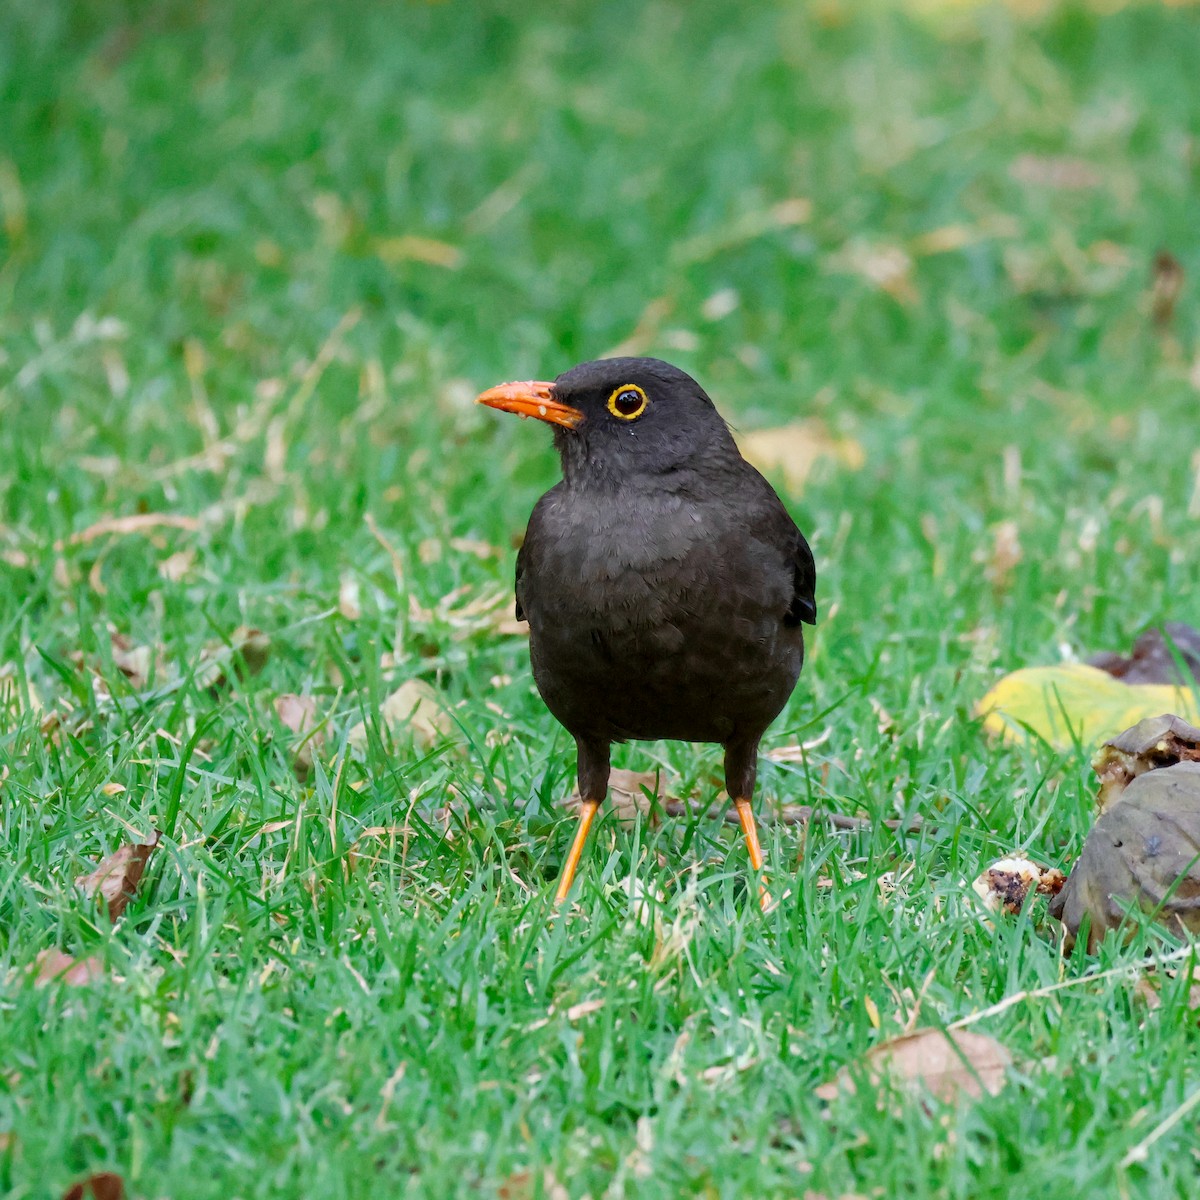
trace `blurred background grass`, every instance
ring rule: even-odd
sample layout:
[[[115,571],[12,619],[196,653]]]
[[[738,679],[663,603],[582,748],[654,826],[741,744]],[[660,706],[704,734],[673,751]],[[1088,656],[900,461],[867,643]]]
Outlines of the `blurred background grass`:
[[[1160,618],[1197,621],[1197,218],[1200,28],[1196,7],[1153,4],[375,4],[10,3],[0,18],[0,663],[15,682],[2,698],[0,947],[13,989],[6,1016],[19,1067],[0,1078],[0,1183],[27,1196],[107,1161],[149,1195],[421,1194],[554,1194],[539,1166],[578,1171],[594,1194],[655,1194],[637,1164],[651,1163],[666,1194],[906,1188],[909,1195],[1009,1195],[1015,1186],[1098,1182],[1184,1084],[1195,1037],[1184,1014],[1147,1033],[1119,990],[1088,996],[1069,1024],[1015,1015],[1008,1036],[1027,1060],[1102,1061],[1107,1076],[984,1106],[941,1161],[939,1127],[918,1113],[880,1125],[868,1100],[841,1131],[822,1122],[810,1088],[877,1038],[860,1000],[872,994],[894,1033],[918,989],[946,1021],[1061,969],[1045,930],[981,931],[955,881],[1014,844],[1068,862],[1090,818],[1086,758],[986,748],[970,710],[999,670],[1120,645]],[[501,379],[550,375],[617,348],[667,357],[699,376],[740,432],[806,419],[863,447],[862,469],[823,463],[791,503],[817,549],[822,616],[803,681],[774,738],[829,736],[804,770],[767,772],[766,793],[886,816],[939,810],[943,833],[910,848],[912,906],[876,895],[893,843],[772,834],[776,861],[802,856],[797,893],[770,924],[745,911],[720,830],[603,833],[582,896],[595,925],[537,931],[545,916],[523,889],[557,870],[568,748],[530,690],[524,644],[458,607],[509,591],[513,540],[557,466],[540,431],[473,409],[474,392]],[[72,876],[175,806],[180,820],[147,895],[112,932],[74,892]],[[432,681],[455,707],[457,753],[372,743],[362,764],[344,756],[346,729],[412,676]],[[244,624],[268,630],[274,651],[263,676],[220,698],[188,683],[202,648]],[[331,725],[327,767],[309,787],[296,783],[271,696],[310,693]],[[82,1005],[20,983],[39,950],[98,951],[115,975]],[[369,873],[345,867],[359,834],[453,801],[471,812],[457,841],[424,823]],[[691,960],[621,922],[627,877],[665,888]],[[183,690],[137,694],[115,664],[110,629],[156,650],[155,684],[184,679]],[[663,763],[705,788],[715,762],[684,747],[640,747],[621,761]],[[164,512],[196,523],[128,537],[90,533],[101,519]],[[562,1013],[591,987],[609,1007],[581,1033]],[[1188,1159],[1159,1156],[1148,1167],[1155,1187],[1186,1187]],[[698,896],[675,886],[697,855],[709,864]],[[721,1088],[681,1083],[730,1067]],[[1170,1066],[1145,1079],[1135,1050]],[[707,1035],[679,1043],[704,1008]],[[130,1064],[161,1057],[157,1080]],[[180,748],[204,735],[203,763]],[[68,733],[42,733],[50,709]]]

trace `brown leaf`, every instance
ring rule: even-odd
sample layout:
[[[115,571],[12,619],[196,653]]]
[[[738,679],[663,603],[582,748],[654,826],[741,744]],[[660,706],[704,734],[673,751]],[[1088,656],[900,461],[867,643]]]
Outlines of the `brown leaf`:
[[[1159,329],[1169,325],[1173,317],[1178,299],[1183,289],[1185,278],[1184,268],[1178,260],[1166,250],[1160,250],[1154,258],[1151,291],[1151,311],[1152,319]]]
[[[1161,978],[1168,983],[1173,983],[1182,975],[1187,983],[1186,1007],[1193,1011],[1200,1010],[1200,966],[1184,973],[1171,967],[1162,971]],[[1160,1007],[1162,1002],[1158,976],[1154,974],[1140,976],[1134,990],[1134,995],[1145,1003],[1151,1011]]]
[[[76,884],[87,898],[98,898],[107,904],[110,921],[114,922],[120,917],[135,894],[142,878],[147,861],[159,842],[161,835],[156,829],[151,842],[126,844],[105,859],[90,873],[76,878]]]
[[[41,988],[52,982],[59,982],[72,987],[82,986],[102,977],[105,970],[100,959],[94,956],[78,960],[57,949],[47,949],[38,954],[36,962],[37,970],[36,984]]]
[[[113,630],[110,635],[112,660],[114,664],[126,677],[134,688],[140,689],[145,687],[155,667],[155,651],[149,646],[134,644],[130,638]]]
[[[1190,687],[1193,682],[1200,683],[1200,631],[1182,622],[1169,622],[1160,627],[1150,628],[1138,637],[1129,656],[1105,651],[1092,657],[1090,664],[1129,684],[1177,684]]]
[[[453,724],[436,690],[427,683],[419,680],[408,680],[384,700],[379,711],[380,722],[390,730],[394,739],[402,739],[405,734],[411,737],[415,745],[426,748],[432,747],[449,736],[453,729]],[[365,720],[354,725],[348,733],[349,745],[361,751],[367,746],[369,725]]]
[[[217,692],[225,688],[233,677],[239,679],[259,675],[270,658],[271,644],[269,636],[256,627],[240,626],[230,636],[228,644],[224,642],[206,648],[201,655],[201,661],[195,673],[196,684],[211,692]]]
[[[800,492],[816,464],[823,459],[828,459],[850,470],[860,470],[866,459],[861,445],[855,439],[832,436],[822,422],[816,419],[805,419],[785,426],[755,431],[740,437],[737,442],[743,454],[752,464],[765,473],[779,472],[788,490],[794,493]]]
[[[856,237],[845,244],[840,251],[828,259],[828,268],[837,273],[856,275],[906,306],[914,305],[920,298],[912,279],[913,261],[909,254],[898,245],[869,242]]]
[[[1026,153],[1014,160],[1009,169],[1010,177],[1015,181],[1026,185],[1041,186],[1056,190],[1085,190],[1097,187],[1103,182],[1100,173],[1089,163],[1081,159],[1064,156],[1049,156]]]
[[[157,568],[160,576],[168,582],[176,583],[184,580],[192,573],[196,560],[196,553],[194,549],[190,548],[173,553],[159,563]]]
[[[977,555],[975,561],[983,563],[985,578],[998,590],[1005,590],[1010,583],[1014,569],[1022,560],[1022,551],[1019,538],[1019,527],[1015,521],[1005,520],[992,527],[992,544],[989,552],[982,556]]]
[[[654,820],[656,807],[678,802],[675,796],[668,795],[663,771],[648,771],[640,772],[614,768],[610,773],[608,801],[622,826],[632,826],[640,815],[648,815]],[[577,811],[581,802],[577,788],[566,800],[565,805],[570,811]]]
[[[306,780],[312,770],[314,752],[322,749],[324,744],[324,729],[319,726],[319,713],[314,697],[291,694],[283,694],[273,701],[274,710],[280,721],[297,739],[293,754],[293,770],[300,781]]]
[[[869,1083],[878,1088],[890,1081],[912,1091],[927,1091],[940,1101],[951,1104],[963,1095],[975,1098],[983,1093],[998,1094],[1006,1082],[1006,1074],[1012,1063],[1011,1056],[1004,1046],[989,1036],[966,1030],[945,1031],[926,1028],[885,1041],[868,1052],[862,1064]],[[841,1091],[854,1092],[855,1086],[849,1070],[843,1068],[833,1082],[817,1089],[818,1098],[832,1100]]]
[[[115,1173],[101,1172],[90,1176],[86,1179],[73,1185],[63,1195],[62,1200],[86,1200],[91,1197],[95,1200],[124,1200],[125,1192],[122,1178]]]
[[[344,573],[340,579],[338,609],[342,616],[351,621],[356,621],[362,616],[360,589],[359,583],[355,576],[349,573]]]

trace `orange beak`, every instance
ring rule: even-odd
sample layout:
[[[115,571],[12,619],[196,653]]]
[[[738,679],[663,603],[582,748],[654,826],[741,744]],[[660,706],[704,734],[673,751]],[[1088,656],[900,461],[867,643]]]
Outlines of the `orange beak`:
[[[477,403],[503,411],[515,413],[523,417],[533,417],[569,429],[577,427],[584,419],[584,413],[553,399],[553,384],[547,382],[527,381],[502,384],[486,391],[477,397]]]

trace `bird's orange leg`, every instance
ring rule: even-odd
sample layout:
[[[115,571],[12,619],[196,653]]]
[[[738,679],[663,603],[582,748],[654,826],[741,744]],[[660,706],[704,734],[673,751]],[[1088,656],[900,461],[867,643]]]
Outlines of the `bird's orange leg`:
[[[584,800],[581,804],[579,820],[574,840],[561,874],[555,897],[555,905],[560,904],[566,899],[571,887],[591,824],[600,806],[600,800]]]
[[[741,798],[734,801],[735,806],[744,835],[750,861],[752,868],[755,872],[761,872],[764,864],[764,858],[759,839],[751,803],[749,799]],[[760,904],[765,910],[769,904],[769,897],[766,887],[767,879],[763,875],[760,880]]]

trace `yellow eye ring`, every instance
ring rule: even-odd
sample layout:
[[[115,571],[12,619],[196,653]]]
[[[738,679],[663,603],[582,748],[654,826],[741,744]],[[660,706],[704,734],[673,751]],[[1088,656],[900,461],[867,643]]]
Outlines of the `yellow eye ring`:
[[[625,384],[613,391],[607,402],[608,411],[618,419],[631,421],[641,416],[648,404],[648,399],[644,391],[635,384]]]

